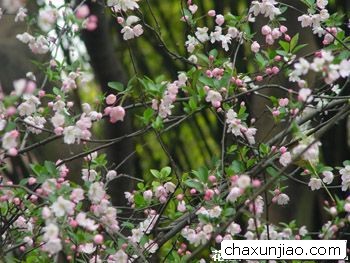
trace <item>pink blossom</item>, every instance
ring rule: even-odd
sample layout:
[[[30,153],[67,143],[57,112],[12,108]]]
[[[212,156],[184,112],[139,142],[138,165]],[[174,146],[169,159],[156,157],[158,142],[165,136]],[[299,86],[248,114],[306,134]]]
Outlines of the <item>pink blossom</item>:
[[[216,14],[215,10],[209,10],[208,13],[209,16],[214,17]]]
[[[95,235],[93,239],[95,244],[99,245],[103,244],[104,239],[102,235],[100,234],[96,234],[98,235]]]
[[[279,73],[280,69],[278,67],[274,66],[272,69],[272,74],[276,75],[277,74]]]
[[[279,28],[274,28],[271,33],[272,38],[275,40],[281,37],[282,35],[282,34],[279,30]]]
[[[198,9],[198,6],[194,4],[192,5],[191,5],[188,7],[192,14],[195,14]]]
[[[186,206],[184,201],[182,200],[183,201],[179,201],[177,206],[177,210],[180,212],[182,212],[182,213],[186,211]]]
[[[298,96],[298,100],[301,101],[306,101],[307,99],[311,94],[311,89],[307,88],[303,88],[299,90]]]
[[[98,20],[97,16],[93,15],[89,16],[86,22],[85,26],[86,30],[90,31],[94,31],[97,28],[98,24]]]
[[[106,103],[109,105],[111,105],[115,103],[117,98],[116,97],[114,94],[111,94],[107,96],[106,99]]]
[[[216,15],[216,17],[215,21],[218,26],[221,26],[225,21],[224,16],[219,14],[220,15]]]
[[[88,6],[85,4],[81,6],[76,10],[76,17],[80,19],[84,19],[85,18],[90,14],[90,10]]]
[[[258,42],[256,41],[255,41],[251,44],[251,48],[252,52],[256,53],[259,52],[260,48],[260,46]]]
[[[280,99],[279,100],[279,105],[280,107],[284,107],[288,105],[289,101],[289,99],[287,98],[282,98]]]
[[[154,193],[150,190],[146,190],[143,194],[144,199],[148,201],[152,200],[153,194]]]
[[[261,33],[265,36],[269,35],[269,33],[270,35],[272,30],[271,29],[268,25],[264,25],[261,29]]]
[[[118,121],[123,121],[125,116],[125,111],[123,107],[121,106],[115,106],[117,107],[112,107],[109,116],[110,114],[110,122],[114,123]]]
[[[286,33],[288,29],[286,26],[282,25],[281,25],[279,29],[282,33]]]
[[[273,45],[274,44],[274,40],[271,34],[267,34],[269,35],[266,35],[265,42],[269,45]]]

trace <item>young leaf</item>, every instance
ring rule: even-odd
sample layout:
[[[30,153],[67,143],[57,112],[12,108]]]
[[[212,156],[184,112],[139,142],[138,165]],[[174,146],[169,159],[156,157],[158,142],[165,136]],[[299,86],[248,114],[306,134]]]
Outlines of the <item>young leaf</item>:
[[[108,82],[108,87],[109,87],[120,92],[124,91],[124,85],[122,83],[118,82]]]

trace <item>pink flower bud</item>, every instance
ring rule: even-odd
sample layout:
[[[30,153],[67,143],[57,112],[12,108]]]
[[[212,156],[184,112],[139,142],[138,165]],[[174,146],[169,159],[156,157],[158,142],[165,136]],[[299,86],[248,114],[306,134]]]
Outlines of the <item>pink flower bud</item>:
[[[215,10],[210,10],[209,9],[208,14],[210,17],[214,17],[216,14]]]
[[[46,92],[44,90],[40,90],[38,93],[39,98],[41,98],[45,96]]]
[[[63,130],[65,130],[61,127],[58,127],[54,129],[54,133],[57,135],[62,135],[63,134]]]
[[[219,101],[212,101],[212,106],[216,108],[219,108],[221,106],[221,102]]]
[[[344,210],[349,213],[350,213],[350,203],[346,203],[344,206]]]
[[[274,196],[271,201],[273,202],[271,203],[277,203],[277,198],[278,197]]]
[[[252,186],[255,188],[259,188],[261,185],[261,181],[258,179],[253,179],[252,182]]]
[[[37,182],[36,178],[32,177],[29,177],[28,181],[28,185],[32,185],[36,183]]]
[[[31,195],[30,197],[30,201],[33,203],[35,203],[38,199],[39,198],[35,195]]]
[[[116,97],[114,94],[109,94],[111,95],[108,95],[106,99],[106,103],[109,105],[111,105],[115,103],[117,98]]]
[[[274,28],[271,33],[271,34],[273,38],[273,39],[277,39],[282,35],[278,28]]]
[[[282,33],[286,33],[288,30],[289,29],[285,26],[281,25],[279,29]]]
[[[3,195],[1,196],[0,197],[0,202],[4,202],[8,200],[8,196],[7,195]]]
[[[288,105],[289,101],[289,99],[287,98],[283,98],[279,99],[279,106],[284,107]]]
[[[217,14],[216,19],[215,21],[218,26],[221,26],[225,21],[224,16],[222,15],[218,15]]]
[[[285,146],[281,146],[283,147],[280,147],[279,151],[281,152],[279,153],[283,153],[282,154],[286,152],[287,152],[287,148]]]
[[[10,107],[6,109],[6,114],[8,117],[13,116],[16,112],[17,111],[15,107],[11,106]]]
[[[90,13],[90,11],[89,7],[85,4],[81,6],[76,10],[76,17],[79,19],[83,19],[87,17]]]
[[[97,16],[93,15],[92,15],[88,17],[87,21],[86,26],[85,25],[86,30],[90,31],[94,31],[97,27],[98,26],[97,24],[98,20]]]
[[[316,51],[314,55],[315,57],[322,58],[322,52],[320,51]]]
[[[28,93],[32,94],[35,90],[36,88],[36,83],[33,81],[28,81],[27,83],[25,92]]]
[[[166,195],[165,197],[164,195],[159,198],[160,203],[164,204],[167,200]]]
[[[269,45],[273,45],[274,43],[274,39],[271,34],[267,34],[269,35],[266,35],[265,42]]]
[[[235,82],[237,86],[241,86],[243,83],[243,81],[241,79],[237,78]]]
[[[252,52],[256,53],[259,52],[260,48],[260,46],[258,42],[256,41],[255,41],[251,44],[251,48]]]
[[[102,235],[100,234],[98,234],[94,236],[94,239],[93,239],[96,244],[101,245],[103,243],[104,239]]]
[[[272,73],[275,75],[279,73],[279,71],[280,71],[278,67],[274,66],[272,69]]]
[[[57,179],[58,184],[59,183],[63,183],[65,180],[65,179],[61,177]]]
[[[182,194],[178,194],[176,197],[176,198],[178,201],[182,201],[184,197],[184,195]]]
[[[263,80],[263,77],[261,75],[258,75],[258,77],[257,75],[255,79],[257,79],[255,80],[259,82]]]
[[[195,14],[198,9],[198,6],[194,4],[192,5],[191,5],[188,7],[192,14]]]
[[[12,157],[17,156],[18,152],[19,151],[15,148],[10,148],[8,151],[8,155],[10,156],[14,156]]]
[[[197,193],[196,189],[192,188],[190,191],[190,193],[191,195],[195,195]]]
[[[123,121],[125,116],[125,112],[124,108],[120,106],[117,106],[112,108],[109,115],[110,115],[110,122],[113,123],[117,122],[118,121]]]
[[[224,238],[220,235],[217,235],[215,239],[216,244],[217,243],[221,243],[223,239]]]
[[[272,69],[268,67],[268,68],[265,69],[265,73],[269,75],[272,74]]]
[[[74,102],[70,101],[68,103],[67,101],[67,106],[68,108],[72,108],[74,106]]]
[[[204,200],[208,201],[211,200],[214,195],[214,191],[210,189],[208,189],[205,191]]]
[[[285,41],[289,42],[291,39],[291,37],[287,34],[285,34],[285,38],[284,36]]]
[[[20,205],[21,202],[19,198],[17,197],[16,196],[13,200],[14,204],[16,205]]]
[[[214,175],[210,175],[208,178],[208,180],[212,183],[216,182],[216,177]]]
[[[264,25],[261,29],[261,32],[264,36],[265,34],[265,36],[270,34],[272,30],[271,29],[268,25]]]
[[[113,108],[109,106],[104,109],[104,113],[105,115],[109,115],[112,109]]]
[[[278,62],[282,60],[280,59],[282,59],[280,55],[276,55],[274,58],[275,61]]]
[[[213,77],[212,71],[208,70],[206,70],[206,74],[209,78]]]
[[[119,24],[123,24],[124,22],[124,18],[122,17],[117,17],[117,21]]]
[[[272,113],[273,116],[279,116],[280,114],[279,110],[274,110]]]

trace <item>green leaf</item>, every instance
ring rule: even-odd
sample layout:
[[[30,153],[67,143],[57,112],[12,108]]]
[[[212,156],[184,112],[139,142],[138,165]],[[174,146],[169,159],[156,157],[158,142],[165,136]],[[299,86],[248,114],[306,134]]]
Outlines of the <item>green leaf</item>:
[[[192,179],[189,179],[187,180],[183,183],[186,183],[184,184],[191,188],[193,188],[199,191],[200,192],[204,191],[203,190],[203,185],[199,182]]]
[[[279,172],[277,170],[272,167],[268,167],[266,170],[268,174],[274,177],[278,176],[279,174]]]
[[[152,123],[152,127],[157,130],[159,130],[163,128],[163,121],[161,117],[159,116],[157,116],[156,120]]]
[[[297,44],[299,40],[299,33],[298,33],[296,34],[292,37],[292,38],[290,42],[290,50],[293,51]]]
[[[232,216],[233,214],[234,216],[235,210],[236,209],[234,209],[230,207],[231,208],[228,208],[224,209],[223,216],[228,217]]]
[[[153,176],[159,179],[160,177],[160,172],[158,170],[152,169],[150,171]]]
[[[119,82],[108,82],[108,87],[109,87],[120,92],[124,91],[124,89],[125,89],[123,84]]]
[[[257,52],[255,56],[260,68],[264,68],[266,66],[267,62],[263,56],[259,53],[258,54]]]
[[[230,166],[230,167],[233,171],[235,173],[240,173],[244,171],[244,165],[242,164],[243,163],[237,160],[234,160]]]
[[[293,51],[293,53],[296,53],[303,48],[309,45],[307,44],[302,44],[297,46],[296,46]]]
[[[167,166],[163,168],[162,168],[160,172],[160,176],[163,180],[164,179],[170,175],[171,173],[171,167]]]
[[[201,182],[206,183],[208,180],[209,172],[208,174],[208,169],[204,167],[201,167],[197,170],[199,171],[192,171],[192,172]]]
[[[279,43],[281,47],[282,47],[285,52],[289,52],[289,50],[290,44],[288,42],[280,40]]]
[[[143,120],[146,125],[149,124],[154,114],[154,110],[150,108],[148,108],[144,111],[143,116]]]
[[[134,224],[131,223],[127,221],[124,221],[122,224],[122,226],[128,228],[128,229],[132,229],[135,228]]]
[[[192,96],[189,101],[189,105],[192,111],[197,109],[197,105],[196,101]]]
[[[50,175],[57,175],[58,173],[56,166],[53,162],[47,161],[45,161],[44,165]]]
[[[137,184],[138,189],[142,190],[146,187],[145,186],[144,184],[140,182],[140,183]]]
[[[137,206],[142,206],[146,204],[146,203],[143,197],[140,193],[136,193],[134,196],[134,201]]]

